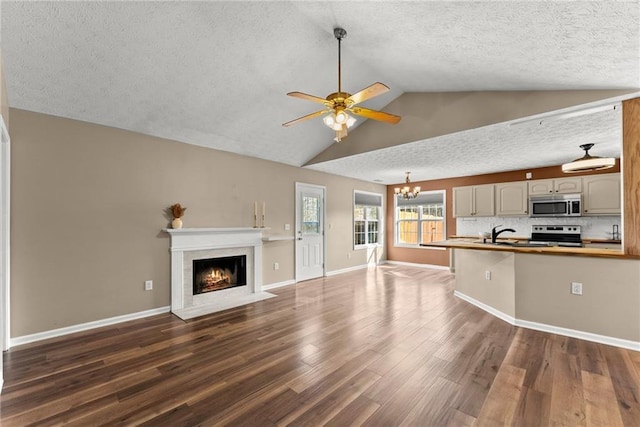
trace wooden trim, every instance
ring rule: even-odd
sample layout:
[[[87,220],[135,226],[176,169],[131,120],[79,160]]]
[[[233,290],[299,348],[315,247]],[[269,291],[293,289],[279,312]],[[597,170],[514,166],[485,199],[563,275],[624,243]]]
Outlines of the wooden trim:
[[[622,102],[623,126],[622,162],[623,202],[623,252],[628,255],[640,255],[640,212],[640,169],[637,164],[640,160],[640,97]]]

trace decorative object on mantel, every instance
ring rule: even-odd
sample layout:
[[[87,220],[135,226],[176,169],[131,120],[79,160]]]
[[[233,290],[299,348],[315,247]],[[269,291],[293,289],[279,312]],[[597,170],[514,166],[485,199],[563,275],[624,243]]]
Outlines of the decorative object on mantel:
[[[410,172],[406,172],[405,186],[396,188],[394,191],[398,198],[411,199],[416,197],[420,192],[420,186],[414,186],[412,191],[410,184]]]
[[[179,202],[175,204],[170,206],[170,210],[173,217],[172,223],[172,228],[175,229],[181,229],[183,224],[181,219],[184,215],[184,211],[186,210],[186,207],[182,207]]]
[[[256,200],[254,203],[254,228],[265,228],[266,203],[264,200],[262,203],[262,208],[261,223],[259,226],[258,221],[258,203]]]
[[[565,173],[572,173],[594,171],[612,168],[615,164],[615,158],[604,158],[590,155],[588,151],[595,145],[593,144],[584,144],[579,147],[585,151],[584,156],[569,163],[562,164],[562,171]]]

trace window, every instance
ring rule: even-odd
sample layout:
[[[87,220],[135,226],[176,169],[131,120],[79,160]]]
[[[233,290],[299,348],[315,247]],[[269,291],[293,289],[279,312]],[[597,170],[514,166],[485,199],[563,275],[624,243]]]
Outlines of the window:
[[[382,228],[381,207],[382,209],[382,194],[354,191],[354,248],[363,247],[381,244]]]
[[[396,208],[395,212],[396,226],[395,234],[396,238],[396,245],[405,246],[416,246],[423,243],[445,240],[445,190],[438,191],[432,191],[422,192],[414,199],[396,199]]]

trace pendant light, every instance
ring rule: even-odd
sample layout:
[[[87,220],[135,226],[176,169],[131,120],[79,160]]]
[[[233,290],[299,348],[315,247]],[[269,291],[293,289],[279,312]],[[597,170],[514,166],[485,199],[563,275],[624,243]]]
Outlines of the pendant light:
[[[569,163],[562,164],[562,171],[565,173],[574,173],[601,170],[611,168],[615,165],[615,158],[604,158],[590,155],[588,151],[595,145],[593,144],[584,144],[579,147],[585,151],[584,156]]]

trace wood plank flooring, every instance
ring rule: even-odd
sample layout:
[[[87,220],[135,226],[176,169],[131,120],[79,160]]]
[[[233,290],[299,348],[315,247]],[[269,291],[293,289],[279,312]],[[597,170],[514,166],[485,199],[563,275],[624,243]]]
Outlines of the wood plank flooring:
[[[245,426],[303,425],[308,426],[466,426],[533,425],[640,426],[640,353],[514,327],[453,296],[454,276],[444,271],[385,265],[272,290],[279,297],[184,322],[170,313],[13,348],[4,354],[5,384],[0,399],[0,422],[2,426],[105,425],[194,426],[224,425]]]

